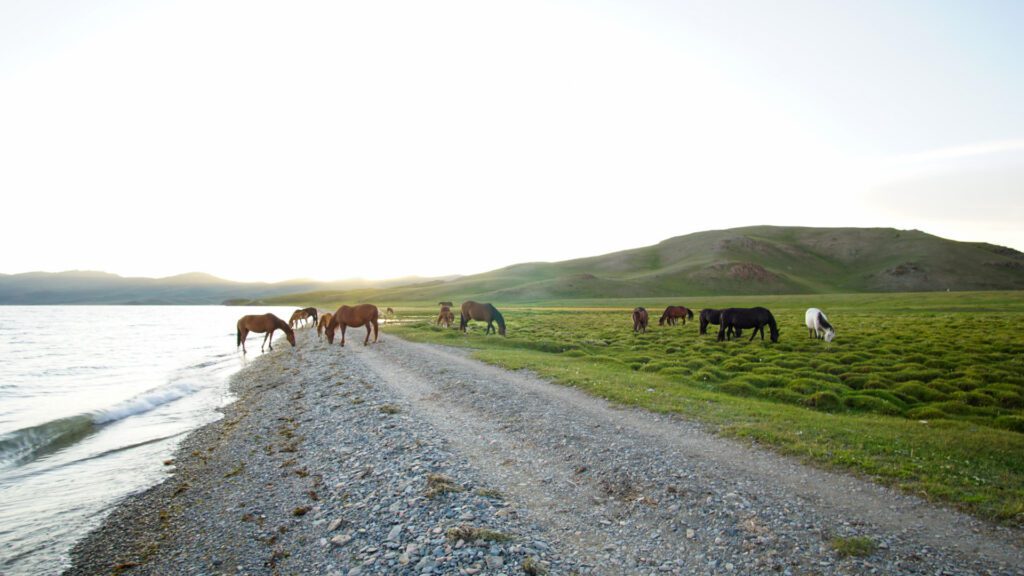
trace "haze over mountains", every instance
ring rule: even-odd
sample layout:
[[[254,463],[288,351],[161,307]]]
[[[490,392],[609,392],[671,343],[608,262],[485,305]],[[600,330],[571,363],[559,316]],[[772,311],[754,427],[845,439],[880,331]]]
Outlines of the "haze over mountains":
[[[348,290],[372,286],[384,288],[403,284],[423,282],[424,278],[412,277],[383,281],[352,280],[327,282],[299,279],[273,283],[250,283],[229,281],[204,273],[189,273],[163,278],[124,277],[110,273],[90,271],[70,271],[57,273],[34,272],[10,275],[0,274],[0,304],[12,305],[23,304],[41,305],[80,304],[220,304],[235,300],[258,300],[285,294],[323,290]]]
[[[519,264],[480,274],[436,279],[405,278],[381,282],[358,281],[328,282],[297,280],[275,283],[239,283],[195,273],[159,279],[123,277],[97,272],[32,273],[0,276],[0,304],[117,304],[324,303],[343,301],[396,302],[424,302],[470,298],[500,302],[534,302],[580,298],[647,297],[705,295],[974,290],[1024,290],[1024,253],[992,244],[952,241],[921,232],[881,228],[815,228],[759,226],[701,232],[667,239],[655,245],[598,256],[550,263],[540,262]]]

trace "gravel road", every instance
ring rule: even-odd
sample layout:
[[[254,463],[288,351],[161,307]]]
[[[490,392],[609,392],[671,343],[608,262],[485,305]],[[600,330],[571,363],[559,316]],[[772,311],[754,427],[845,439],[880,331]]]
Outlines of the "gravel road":
[[[311,574],[991,574],[1024,575],[1024,534],[1019,530],[997,527],[852,477],[820,471],[768,452],[720,438],[681,418],[621,408],[523,372],[510,372],[469,359],[465,350],[411,343],[389,335],[365,348],[353,337],[345,348],[326,346],[308,329],[299,333],[299,347],[256,357],[232,381],[239,400],[225,409],[225,418],[190,435],[178,453],[173,478],[124,502],[74,550],[72,574]],[[867,537],[878,546],[867,556],[841,556],[833,547],[834,538]]]

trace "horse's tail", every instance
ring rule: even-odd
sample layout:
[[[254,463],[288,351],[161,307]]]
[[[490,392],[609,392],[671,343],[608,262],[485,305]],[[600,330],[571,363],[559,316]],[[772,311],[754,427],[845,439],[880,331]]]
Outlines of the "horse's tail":
[[[236,348],[237,348],[242,345],[241,344],[242,339],[241,334],[241,330],[240,326],[236,326]]]
[[[692,320],[694,316],[693,310],[687,308],[687,318],[690,320]]]

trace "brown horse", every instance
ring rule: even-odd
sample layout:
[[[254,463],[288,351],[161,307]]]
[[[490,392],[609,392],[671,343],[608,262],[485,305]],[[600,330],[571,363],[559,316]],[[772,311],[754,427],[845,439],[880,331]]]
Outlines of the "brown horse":
[[[298,327],[302,321],[308,317],[308,315],[305,311],[301,310],[295,310],[292,314],[289,320],[288,325],[293,329]]]
[[[445,327],[450,328],[454,320],[454,315],[449,306],[442,306],[440,310],[439,314],[436,320],[436,325],[440,325]]]
[[[341,346],[345,346],[345,332],[347,327],[365,326],[367,330],[364,346],[368,344],[372,326],[375,344],[378,338],[378,324],[379,312],[376,306],[369,304],[361,304],[354,307],[343,305],[336,310],[327,326],[326,332],[329,344],[333,344],[335,332],[340,325],[341,331]]]
[[[686,319],[693,319],[693,311],[683,306],[668,306],[659,320],[659,325],[664,325],[667,320],[669,325],[675,325],[678,319],[682,319],[682,324],[686,324]]]
[[[467,301],[461,304],[460,325],[460,330],[465,333],[469,320],[478,320],[488,322],[487,327],[485,330],[485,335],[494,330],[493,323],[498,322],[498,335],[506,336],[506,328],[504,319],[500,312],[490,303],[479,303],[472,301]]]
[[[633,322],[633,329],[634,333],[639,332],[645,333],[648,325],[649,317],[648,313],[644,307],[638,307],[633,310],[632,316]]]
[[[317,326],[318,322],[318,310],[314,307],[310,307],[308,308],[304,308],[302,311],[306,313],[308,318],[312,320],[312,326]]]
[[[323,332],[324,332],[332,317],[332,313],[326,312],[319,316],[317,328],[318,339],[322,338]]]
[[[272,345],[272,336],[274,331],[278,329],[282,330],[293,347],[296,345],[294,331],[281,319],[270,313],[260,315],[247,315],[240,318],[236,324],[237,332],[237,342],[236,347],[241,344],[244,354],[247,353],[245,346],[245,341],[249,332],[262,333],[266,333],[261,350],[263,353],[263,348],[270,339],[270,350],[273,350]]]

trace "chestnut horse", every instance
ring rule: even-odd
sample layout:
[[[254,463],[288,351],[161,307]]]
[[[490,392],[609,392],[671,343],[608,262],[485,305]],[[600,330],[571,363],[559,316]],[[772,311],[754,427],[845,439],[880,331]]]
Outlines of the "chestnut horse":
[[[333,344],[335,332],[340,325],[341,331],[341,346],[345,346],[345,333],[347,327],[366,326],[367,332],[364,345],[368,344],[372,326],[375,344],[378,339],[378,324],[379,312],[376,306],[369,304],[361,304],[354,307],[343,305],[333,314],[326,328],[326,333],[329,344]]]
[[[318,322],[317,327],[318,340],[322,337],[323,333],[324,332],[332,317],[332,313],[326,312],[320,315]]]
[[[308,314],[303,310],[295,310],[292,314],[289,320],[288,325],[293,329],[298,327],[302,321],[308,317]]]
[[[648,325],[649,317],[648,313],[644,307],[637,307],[632,311],[633,327],[634,333],[639,332],[645,333]]]
[[[678,319],[682,319],[682,324],[686,324],[686,318],[693,320],[693,311],[683,306],[668,306],[659,320],[659,325],[664,325],[667,320],[670,325],[675,325]]]
[[[237,341],[236,346],[242,346],[243,354],[247,353],[245,346],[245,341],[249,332],[262,333],[266,333],[261,350],[263,353],[263,348],[270,339],[270,350],[273,350],[272,345],[272,336],[274,331],[278,329],[282,330],[293,347],[296,345],[294,331],[281,319],[270,313],[260,315],[247,315],[240,318],[236,324],[237,332]]]
[[[440,325],[445,327],[450,328],[454,320],[454,315],[449,306],[441,306],[439,314],[436,320],[436,325]]]
[[[490,303],[478,303],[474,301],[467,301],[462,303],[461,307],[460,322],[460,330],[465,332],[469,321],[474,320],[485,321],[488,323],[485,331],[485,335],[494,330],[493,323],[498,322],[498,335],[506,336],[506,328],[504,319],[500,312]]]

